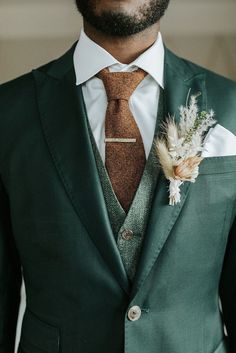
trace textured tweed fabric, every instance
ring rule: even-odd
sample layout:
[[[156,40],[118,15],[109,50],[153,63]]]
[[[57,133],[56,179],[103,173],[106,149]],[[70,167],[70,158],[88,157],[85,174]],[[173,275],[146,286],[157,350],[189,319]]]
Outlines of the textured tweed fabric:
[[[107,141],[105,149],[105,164],[115,193],[124,210],[128,212],[129,208],[131,204],[142,176],[146,161],[144,146],[140,132],[135,120],[129,108],[128,102],[131,95],[138,85],[148,73],[140,69],[132,72],[111,72],[107,69],[103,69],[97,75],[103,82],[106,91],[108,102],[105,121],[105,137],[109,139],[119,138],[126,139],[132,139],[136,142]]]
[[[158,163],[155,151],[155,145],[153,144],[147,160],[143,174],[134,198],[127,215],[122,207],[114,192],[112,185],[96,144],[96,143],[87,118],[88,128],[93,149],[95,158],[102,187],[109,217],[116,242],[125,268],[128,276],[132,284],[136,272],[142,246],[144,239],[153,197],[160,169]],[[160,95],[158,111],[155,130],[155,137],[157,137],[159,131],[159,127],[163,118],[163,90],[161,90]],[[133,230],[133,237],[129,239],[124,239],[122,236],[124,230]]]

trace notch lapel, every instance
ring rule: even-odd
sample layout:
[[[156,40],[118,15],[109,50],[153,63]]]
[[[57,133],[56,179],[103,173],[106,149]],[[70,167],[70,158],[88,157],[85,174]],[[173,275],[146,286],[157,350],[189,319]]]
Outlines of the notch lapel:
[[[128,293],[129,291],[129,284],[125,269],[111,229],[106,207],[94,157],[87,128],[85,116],[86,112],[83,99],[81,86],[76,87],[75,82],[75,76],[72,59],[73,57],[73,46],[71,50],[53,64],[45,73],[43,69],[34,70],[34,74],[37,90],[38,103],[42,126],[48,147],[53,162],[70,201],[88,233],[107,265],[114,275],[123,289]]]
[[[132,299],[144,282],[154,265],[178,218],[185,203],[191,184],[190,182],[185,182],[181,187],[181,202],[174,206],[169,206],[168,191],[168,182],[164,176],[161,169],[156,187],[154,198],[143,245],[138,266],[131,293]],[[191,71],[184,62],[166,49],[165,54],[165,90],[164,88],[165,105],[164,110],[165,114],[164,118],[169,115],[174,115],[177,122],[179,121],[179,107],[186,104],[187,97],[191,88],[190,94],[194,94],[201,92],[198,101],[199,110],[206,110],[206,101],[205,74]]]

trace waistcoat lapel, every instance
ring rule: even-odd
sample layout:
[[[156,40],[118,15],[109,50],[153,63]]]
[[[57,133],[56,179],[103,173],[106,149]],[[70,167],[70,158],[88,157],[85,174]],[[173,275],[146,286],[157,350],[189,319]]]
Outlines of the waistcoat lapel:
[[[191,184],[190,182],[185,182],[181,187],[181,202],[173,207],[168,204],[168,183],[161,170],[159,176],[157,183],[153,202],[146,233],[138,266],[132,289],[131,298],[133,298],[149,274],[173,228],[178,218],[186,200]],[[183,61],[166,49],[165,54],[165,71],[164,75],[165,79],[164,94],[165,100],[164,119],[168,114],[175,115],[175,120],[179,122],[179,114],[178,107],[185,104],[190,90],[190,94],[195,94],[201,91],[201,96],[199,96],[198,101],[199,110],[206,110],[206,104],[205,75],[199,72],[193,73]]]
[[[129,282],[112,231],[97,170],[92,148],[85,120],[85,109],[81,87],[75,87],[75,75],[73,65],[73,59],[74,45],[63,57],[48,66],[34,71],[34,76],[36,84],[39,110],[43,129],[50,154],[69,199],[91,238],[104,260],[115,276],[123,289],[129,293]],[[175,206],[168,206],[168,193],[167,189],[168,183],[160,171],[143,246],[137,270],[132,289],[132,298],[141,286],[147,277],[159,255],[184,205],[191,183],[184,183],[181,187],[181,202]],[[177,122],[179,118],[178,111],[179,106],[185,104],[190,88],[192,93],[202,92],[198,100],[200,110],[206,109],[205,76],[200,72],[193,72],[184,62],[166,49],[165,68],[165,89],[164,93],[165,103],[165,117],[168,113],[175,114]]]
[[[129,283],[112,231],[109,220],[91,145],[85,119],[85,109],[81,87],[76,87],[75,82],[75,75],[73,65],[74,45],[62,58],[58,60],[46,71],[44,68],[33,71],[37,89],[38,103],[42,126],[49,151],[56,169],[70,201],[88,233],[106,263],[117,279],[123,289],[127,292],[129,291]]]
[[[109,217],[120,254],[128,275],[132,283],[135,274],[143,241],[154,192],[159,172],[159,168],[155,151],[155,144],[153,143],[145,166],[143,174],[134,198],[127,214],[125,212],[117,199],[104,164],[101,157],[88,122],[90,136],[99,173]],[[163,91],[161,88],[154,136],[155,137],[157,135],[161,121],[163,118]],[[128,240],[123,238],[122,234],[126,230],[130,230],[133,232],[133,236]]]

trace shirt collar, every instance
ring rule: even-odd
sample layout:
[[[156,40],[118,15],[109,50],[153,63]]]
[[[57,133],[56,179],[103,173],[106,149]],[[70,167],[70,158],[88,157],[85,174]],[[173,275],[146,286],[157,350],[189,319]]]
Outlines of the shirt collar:
[[[76,77],[76,85],[82,84],[97,74],[101,70],[106,67],[108,67],[115,71],[124,71],[131,70],[138,66],[152,76],[155,81],[164,89],[164,47],[160,31],[156,40],[153,45],[149,48],[131,63],[127,65],[121,63],[117,60],[108,52],[89,38],[82,28],[80,35],[80,37],[75,49],[73,58]]]

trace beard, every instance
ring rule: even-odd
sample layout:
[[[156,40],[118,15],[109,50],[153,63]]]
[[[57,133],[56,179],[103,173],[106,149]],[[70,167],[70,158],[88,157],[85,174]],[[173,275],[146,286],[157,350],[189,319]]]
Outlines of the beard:
[[[76,4],[79,11],[88,24],[104,34],[116,37],[125,37],[139,33],[150,27],[160,20],[160,19],[164,14],[169,4],[169,0],[151,0],[147,1],[144,5],[140,6],[132,13],[127,13],[123,11],[114,11],[104,10],[97,14],[96,9],[96,0],[76,0]]]

